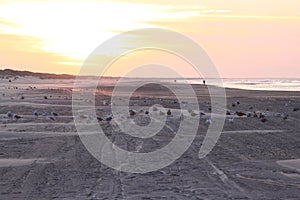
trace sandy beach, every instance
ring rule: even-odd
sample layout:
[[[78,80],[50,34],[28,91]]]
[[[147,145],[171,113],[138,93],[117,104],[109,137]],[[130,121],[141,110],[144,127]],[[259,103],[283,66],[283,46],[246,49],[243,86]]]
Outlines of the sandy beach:
[[[199,121],[199,127],[195,140],[185,153],[177,160],[170,165],[160,170],[144,174],[135,174],[117,171],[102,164],[87,151],[77,134],[72,114],[72,91],[73,85],[72,79],[40,79],[36,77],[22,77],[9,83],[6,79],[0,80],[0,114],[5,120],[0,125],[0,199],[158,199],[300,199],[300,177],[299,159],[300,151],[300,110],[300,92],[260,91],[251,91],[235,89],[226,89],[228,113],[223,131],[217,144],[209,155],[203,159],[198,159],[198,153],[208,126],[204,119]],[[129,151],[137,151],[145,153],[162,147],[171,141],[174,136],[173,130],[177,130],[180,119],[174,116],[168,118],[166,127],[159,133],[151,138],[143,140],[142,147],[140,140],[115,131],[109,121],[98,122],[106,132],[107,137],[117,145]],[[152,84],[141,88],[135,92],[131,98],[130,104],[134,109],[139,111],[132,119],[139,124],[147,123],[148,116],[144,112],[152,105],[159,104],[175,113],[180,107],[175,96],[164,88]],[[98,88],[95,98],[97,115],[104,118],[110,115],[110,100],[113,88],[108,84]],[[199,100],[199,108],[206,116],[210,116],[210,99],[207,87],[200,85],[192,85]],[[17,119],[11,119],[6,116],[8,112],[15,113],[23,118]],[[87,121],[89,116],[83,116],[82,123]],[[125,85],[124,94],[131,85]],[[73,101],[80,101],[83,99],[73,99]],[[234,121],[229,121],[234,115]],[[33,115],[36,110],[37,116]]]

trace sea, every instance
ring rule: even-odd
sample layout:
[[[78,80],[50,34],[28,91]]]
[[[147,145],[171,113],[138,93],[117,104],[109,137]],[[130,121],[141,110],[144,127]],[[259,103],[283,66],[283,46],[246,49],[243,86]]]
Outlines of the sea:
[[[232,88],[250,90],[258,90],[281,91],[300,91],[300,78],[279,79],[271,78],[267,78],[253,79],[246,78],[244,79],[240,78],[230,79],[232,78],[219,79],[205,78],[206,84],[210,85],[219,86],[227,88]],[[131,85],[140,82],[146,83],[147,82],[158,83],[162,83],[183,84],[181,83],[190,84],[203,84],[203,78],[186,78],[188,79],[180,78],[175,79],[173,78],[126,78],[121,82]],[[46,79],[39,83],[40,88],[63,87],[69,88],[73,84],[73,80],[62,80],[58,79],[54,81],[53,79]],[[99,82],[99,77],[86,77],[81,80],[84,85],[89,86],[93,86],[95,82],[106,85],[115,85],[119,80],[119,78],[106,77]],[[28,85],[29,86],[34,85],[37,80],[33,78],[29,79],[24,77],[24,81],[21,77],[20,79],[14,82],[14,85],[21,84],[20,87]],[[3,88],[7,86],[6,84],[2,84]]]
[[[220,86],[227,88],[232,88],[250,90],[257,90],[280,91],[300,91],[300,78],[279,79],[271,78],[252,79],[246,78],[247,79],[237,78],[231,79],[227,78],[223,79],[216,79],[210,78],[205,80],[207,85],[211,85]],[[173,83],[182,84],[180,83],[197,84],[203,84],[203,79],[195,78],[182,79],[166,78],[160,79],[162,78],[146,78],[146,80],[152,82]],[[145,81],[145,79],[137,78],[131,78],[126,81],[129,84],[134,82]]]
[[[222,82],[224,87],[227,88],[245,89],[248,90],[259,90],[280,91],[300,91],[300,79],[221,79],[221,83]],[[217,85],[216,83],[216,79],[206,79],[206,84]],[[188,81],[192,84],[203,84],[202,80],[197,80],[193,79]]]

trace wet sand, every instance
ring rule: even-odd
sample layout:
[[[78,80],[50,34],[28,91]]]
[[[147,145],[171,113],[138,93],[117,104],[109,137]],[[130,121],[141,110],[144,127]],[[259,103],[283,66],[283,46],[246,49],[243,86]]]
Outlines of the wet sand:
[[[226,121],[223,132],[217,144],[209,155],[203,159],[198,159],[198,153],[207,129],[206,121],[200,120],[198,133],[190,148],[176,161],[169,166],[157,171],[144,174],[133,174],[116,171],[100,163],[85,149],[77,134],[72,115],[72,80],[34,80],[26,78],[8,84],[3,81],[0,86],[0,113],[2,117],[9,111],[22,115],[22,119],[10,121],[6,124],[0,124],[0,199],[300,199],[300,180],[299,166],[300,144],[299,129],[300,111],[292,111],[300,106],[300,92],[249,91],[233,89],[227,89],[228,110],[231,114],[228,119],[236,112],[263,112],[267,121],[263,123],[258,117],[236,117],[233,123]],[[156,104],[160,104],[174,111],[180,107],[174,96],[167,91],[154,85],[150,85],[137,91],[131,99],[130,105],[137,110]],[[140,152],[150,152],[167,144],[174,136],[170,129],[176,130],[180,121],[175,117],[170,117],[167,122],[168,127],[164,128],[159,134],[150,139],[144,140]],[[101,122],[101,126],[107,131],[107,135],[116,145],[133,152],[137,150],[140,140],[115,132],[110,123]],[[109,102],[112,86],[104,86],[98,89],[96,97],[97,114],[107,116],[110,112],[109,106],[102,104],[103,99]],[[199,109],[210,116],[209,104],[210,100],[206,86],[193,86],[199,98]],[[35,109],[38,113],[55,112],[59,114],[54,121],[48,120],[41,116],[35,118],[32,113]],[[143,113],[139,113],[133,118],[138,123],[146,119]],[[277,113],[289,115],[286,121]],[[34,89],[28,89],[29,85],[37,87]]]

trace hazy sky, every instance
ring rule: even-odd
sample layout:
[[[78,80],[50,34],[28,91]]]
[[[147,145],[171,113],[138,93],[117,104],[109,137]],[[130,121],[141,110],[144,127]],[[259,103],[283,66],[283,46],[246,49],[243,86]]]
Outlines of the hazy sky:
[[[226,78],[235,77],[300,77],[300,0],[187,0],[138,0],[116,1],[77,1],[45,0],[41,1],[33,0],[0,0],[0,68],[10,68],[43,72],[66,73],[76,74],[85,58],[102,42],[119,33],[138,28],[161,27],[177,31],[186,35],[202,46],[214,62],[222,77]],[[111,75],[118,75],[118,66],[116,66]],[[182,70],[189,67],[182,64]],[[155,57],[150,56],[156,64]],[[162,53],[161,56],[169,57]],[[140,60],[136,56],[134,60]]]

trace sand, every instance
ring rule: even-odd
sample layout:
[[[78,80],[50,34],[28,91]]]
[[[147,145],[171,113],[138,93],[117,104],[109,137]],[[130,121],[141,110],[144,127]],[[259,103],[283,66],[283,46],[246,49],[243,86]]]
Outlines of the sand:
[[[299,173],[300,171],[300,159],[295,159],[291,160],[286,160],[278,161],[278,164],[282,165],[282,166],[297,170]]]
[[[234,89],[227,89],[228,110],[233,114],[237,111],[250,112],[257,111],[264,112],[268,121],[263,124],[258,118],[248,117],[236,117],[233,123],[226,122],[221,137],[211,153],[204,159],[198,159],[198,153],[208,125],[202,120],[195,140],[189,148],[180,158],[170,165],[160,170],[144,174],[134,174],[116,171],[100,163],[84,147],[77,134],[72,115],[72,80],[56,79],[47,79],[41,80],[37,78],[23,77],[8,84],[6,80],[0,80],[0,113],[3,117],[9,110],[24,117],[16,121],[10,121],[5,125],[0,123],[0,199],[300,199],[299,163],[300,147],[299,127],[300,111],[293,111],[295,107],[300,107],[300,92],[250,91]],[[104,121],[101,125],[107,132],[107,136],[117,145],[129,151],[149,152],[162,147],[169,143],[175,135],[171,130],[177,130],[179,122],[178,117],[168,118],[167,125],[159,134],[144,140],[141,147],[141,140],[120,133],[116,134],[116,129]],[[161,88],[154,85],[150,85],[137,91],[131,99],[131,104],[134,109],[143,109],[154,104],[160,104],[176,113],[179,107],[174,96]],[[109,101],[112,87],[108,85],[99,88],[96,98],[97,114],[106,116],[110,113],[109,106],[103,105],[102,99]],[[194,87],[199,99],[200,110],[210,115],[209,106],[210,99],[206,87],[198,85]],[[54,121],[50,121],[41,116],[35,118],[32,113],[35,109],[40,113],[53,111],[60,115]],[[143,114],[139,114],[132,119],[138,123],[146,123],[147,119]],[[289,114],[288,120],[284,120],[277,113]],[[125,94],[130,85],[126,85],[123,90]],[[232,103],[238,101],[239,105],[232,107]],[[30,85],[37,89],[28,89]],[[88,120],[84,117],[82,123]],[[82,99],[73,99],[78,102]]]

